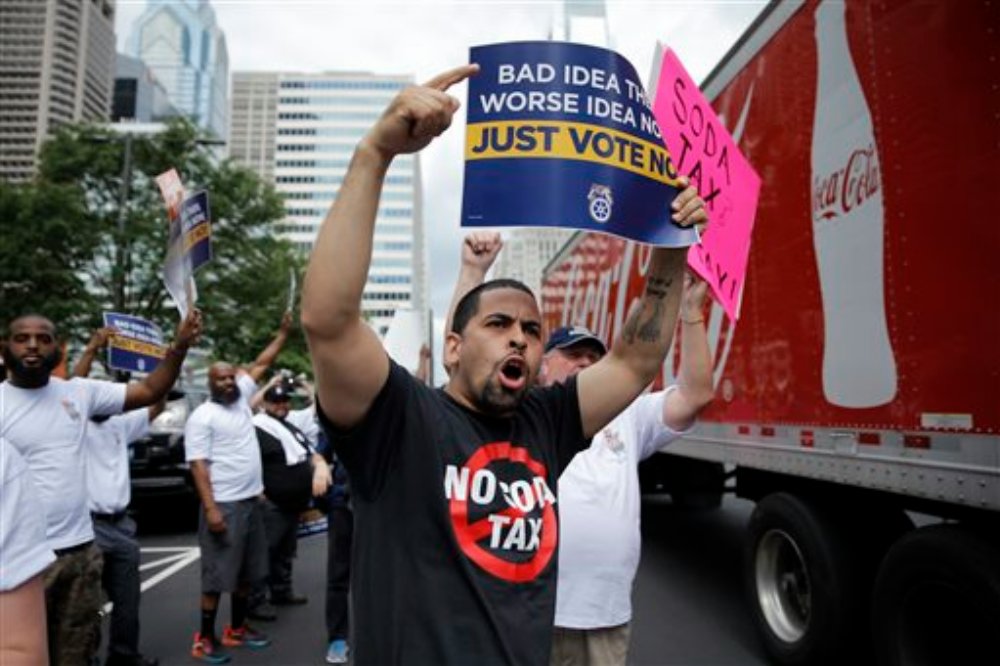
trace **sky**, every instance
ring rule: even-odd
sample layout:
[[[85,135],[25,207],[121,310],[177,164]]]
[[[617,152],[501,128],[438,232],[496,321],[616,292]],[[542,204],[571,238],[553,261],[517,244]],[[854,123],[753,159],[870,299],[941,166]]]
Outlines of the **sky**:
[[[218,24],[226,36],[231,72],[249,70],[310,72],[333,71],[363,71],[384,74],[413,74],[418,83],[467,61],[470,46],[509,41],[547,39],[555,24],[560,35],[562,2],[546,0],[212,0]],[[648,77],[657,40],[673,48],[695,81],[702,81],[764,7],[765,0],[605,0],[610,47],[630,61],[644,80]],[[459,110],[452,128],[422,152],[424,221],[429,251],[429,297],[435,320],[435,349],[440,349],[440,333],[458,269],[463,162],[464,110]],[[132,24],[145,8],[147,0],[118,0],[116,26],[119,51],[123,51]],[[449,92],[464,103],[467,85],[461,84]]]

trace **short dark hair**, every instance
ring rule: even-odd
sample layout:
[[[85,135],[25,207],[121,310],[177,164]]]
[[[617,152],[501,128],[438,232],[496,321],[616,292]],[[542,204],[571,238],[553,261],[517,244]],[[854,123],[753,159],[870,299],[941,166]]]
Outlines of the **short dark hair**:
[[[488,281],[478,285],[463,296],[456,306],[452,321],[451,331],[460,335],[478,311],[480,297],[484,292],[500,289],[514,289],[522,291],[535,299],[533,291],[523,283],[515,279],[501,278]]]
[[[33,318],[41,319],[47,321],[52,327],[52,332],[54,337],[59,338],[58,326],[48,317],[39,313],[30,311],[18,315],[8,320],[6,325],[0,334],[5,340],[12,332],[13,325],[21,320]]]

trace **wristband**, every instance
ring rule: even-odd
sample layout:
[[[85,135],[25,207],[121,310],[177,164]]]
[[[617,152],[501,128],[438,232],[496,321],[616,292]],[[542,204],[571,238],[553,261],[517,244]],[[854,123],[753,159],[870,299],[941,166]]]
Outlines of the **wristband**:
[[[689,320],[682,318],[681,319],[682,322],[686,324],[699,324],[704,322],[704,317],[693,320]]]

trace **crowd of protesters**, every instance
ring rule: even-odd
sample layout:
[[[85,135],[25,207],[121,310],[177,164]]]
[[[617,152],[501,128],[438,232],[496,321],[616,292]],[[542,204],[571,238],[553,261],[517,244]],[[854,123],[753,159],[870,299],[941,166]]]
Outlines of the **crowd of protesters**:
[[[357,147],[339,195],[319,234],[303,287],[301,319],[313,363],[315,387],[279,372],[260,387],[294,325],[287,311],[273,340],[246,367],[218,361],[208,369],[209,398],[187,418],[183,444],[200,504],[198,534],[201,567],[199,613],[190,656],[205,663],[227,663],[234,648],[268,649],[271,641],[256,624],[276,619],[281,607],[308,602],[292,583],[300,516],[313,505],[327,513],[326,661],[374,664],[414,663],[623,664],[628,654],[631,588],[639,557],[638,462],[688,430],[713,394],[704,320],[705,284],[685,276],[685,249],[656,248],[651,254],[646,290],[612,345],[581,326],[559,328],[545,336],[535,295],[519,281],[484,279],[503,244],[496,233],[471,233],[463,243],[461,271],[447,324],[442,357],[449,377],[442,387],[428,386],[430,350],[421,349],[419,368],[403,368],[390,358],[360,312],[383,176],[395,156],[420,150],[448,128],[458,104],[446,91],[477,71],[471,64],[402,91]],[[0,560],[0,663],[90,664],[98,657],[102,589],[113,603],[105,664],[157,664],[139,650],[139,551],[129,507],[128,443],[146,436],[201,329],[201,313],[193,309],[181,323],[161,363],[142,380],[124,383],[87,379],[93,359],[114,331],[97,330],[67,381],[52,375],[61,356],[57,324],[35,313],[10,320],[3,341]],[[684,181],[671,211],[677,225],[705,223],[704,201]],[[682,338],[678,384],[646,395],[679,328]],[[231,620],[217,632],[217,614],[223,593],[231,597]],[[470,488],[470,477],[488,474],[493,492]],[[294,393],[305,397],[305,408],[290,409]]]

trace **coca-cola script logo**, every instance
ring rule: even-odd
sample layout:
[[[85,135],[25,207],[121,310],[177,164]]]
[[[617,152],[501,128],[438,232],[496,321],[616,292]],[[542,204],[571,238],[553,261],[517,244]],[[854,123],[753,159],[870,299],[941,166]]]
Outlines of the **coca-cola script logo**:
[[[878,158],[873,144],[866,148],[854,150],[850,155],[846,166],[827,175],[814,175],[812,204],[814,222],[826,221],[848,213],[878,192],[880,188],[880,178]]]

